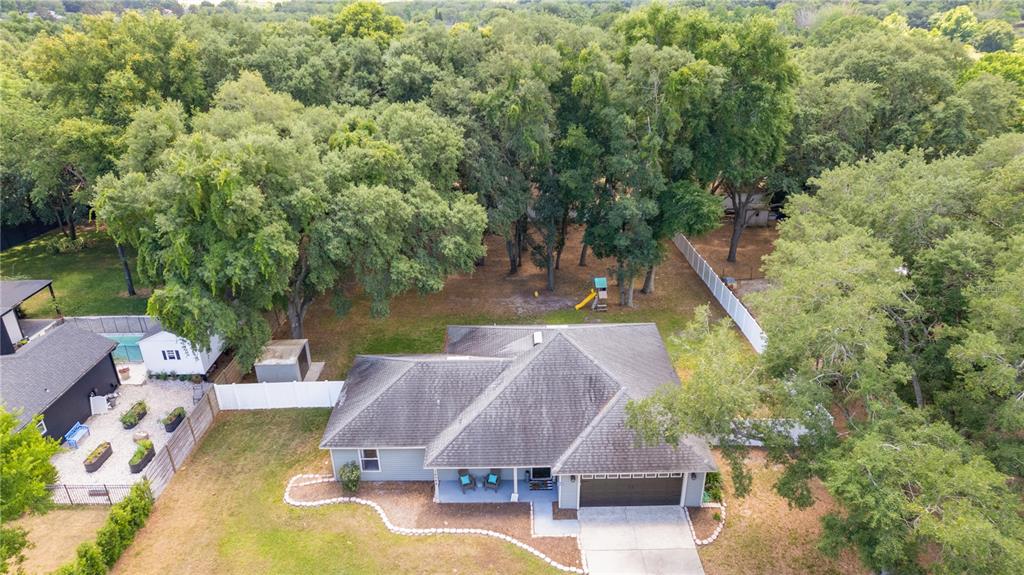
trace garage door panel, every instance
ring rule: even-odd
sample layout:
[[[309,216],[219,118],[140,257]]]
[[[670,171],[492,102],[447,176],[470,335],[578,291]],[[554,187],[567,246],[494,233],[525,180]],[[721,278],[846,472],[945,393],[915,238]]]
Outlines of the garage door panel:
[[[579,505],[585,507],[608,506],[671,505],[679,505],[681,497],[682,478],[633,478],[628,479],[582,479]]]

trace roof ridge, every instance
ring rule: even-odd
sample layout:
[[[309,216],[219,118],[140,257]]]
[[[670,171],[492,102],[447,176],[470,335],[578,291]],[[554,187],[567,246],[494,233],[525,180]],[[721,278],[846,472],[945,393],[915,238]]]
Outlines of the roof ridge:
[[[556,330],[578,328],[600,328],[631,327],[647,325],[658,325],[654,322],[627,322],[605,323],[584,323],[541,324],[494,324],[490,325],[450,324],[446,328],[498,329],[551,329]]]
[[[486,388],[455,417],[452,422],[441,431],[426,447],[424,459],[425,465],[431,461],[456,438],[459,432],[469,426],[511,383],[539,354],[560,337],[564,338],[563,334],[558,333],[554,337],[535,346],[528,352],[512,359],[509,366],[498,375],[493,383]],[[471,416],[463,421],[463,415],[475,410]]]
[[[403,370],[390,380],[386,385],[382,385],[370,396],[362,407],[356,410],[345,418],[335,423],[334,428],[334,432],[328,438],[325,429],[325,435],[320,444],[319,448],[324,448],[325,444],[336,436],[340,430],[349,424],[368,407],[383,395],[386,391],[390,389],[414,367],[414,362],[407,362]],[[343,387],[341,397],[347,397],[347,385]]]
[[[568,457],[572,455],[597,427],[611,412],[614,406],[625,394],[625,388],[621,387],[616,393],[605,405],[584,429],[579,433],[574,441],[570,444],[559,458],[552,465],[552,472],[556,474]]]
[[[566,340],[582,354],[601,371],[620,387],[621,390],[626,390],[627,386],[625,385],[613,374],[595,357],[581,346],[580,343],[567,334],[559,334],[564,336]]]
[[[360,354],[355,357],[360,358],[377,359],[410,363],[424,363],[448,361],[456,361],[462,363],[478,361],[483,362],[508,362],[512,358],[507,358],[491,356],[479,356],[464,354],[436,353],[438,354],[398,354],[394,355],[384,354]]]

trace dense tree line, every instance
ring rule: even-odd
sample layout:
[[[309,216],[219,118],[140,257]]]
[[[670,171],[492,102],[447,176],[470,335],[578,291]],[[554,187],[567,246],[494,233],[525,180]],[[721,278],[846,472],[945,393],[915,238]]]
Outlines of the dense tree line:
[[[389,298],[405,291],[437,292],[451,273],[468,270],[482,257],[484,232],[504,239],[503,263],[513,275],[527,259],[544,269],[551,290],[563,265],[585,265],[589,253],[613,260],[621,304],[635,305],[634,284],[651,293],[668,238],[719,226],[724,197],[733,205],[732,255],[741,240],[753,196],[769,193],[790,218],[765,269],[773,287],[754,303],[770,341],[761,359],[728,353],[730,329],[701,316],[679,341],[702,361],[684,386],[633,407],[632,423],[650,440],[697,433],[714,438],[731,465],[738,494],[749,488],[745,440],[758,439],[785,470],[776,488],[796,505],[812,504],[809,480],[821,479],[844,511],[827,519],[823,545],[832,551],[852,544],[871,568],[900,572],[1024,571],[1020,496],[1006,480],[1024,475],[1024,387],[1022,190],[1024,47],[1011,28],[1022,16],[1019,1],[862,3],[688,2],[664,4],[537,2],[518,4],[419,2],[394,4],[293,2],[258,11],[230,2],[185,8],[160,1],[106,2],[101,13],[86,3],[22,1],[0,23],[0,176],[4,225],[37,218],[59,224],[73,239],[76,224],[93,217],[105,222],[123,257],[130,245],[146,280],[156,287],[148,308],[170,328],[202,346],[217,332],[250,364],[270,334],[261,312],[286,309],[296,338],[311,301],[328,293],[340,312],[356,286],[370,297],[374,314],[387,314]],[[562,254],[573,225],[584,228],[583,252]],[[796,423],[806,432],[796,442],[787,431]]]

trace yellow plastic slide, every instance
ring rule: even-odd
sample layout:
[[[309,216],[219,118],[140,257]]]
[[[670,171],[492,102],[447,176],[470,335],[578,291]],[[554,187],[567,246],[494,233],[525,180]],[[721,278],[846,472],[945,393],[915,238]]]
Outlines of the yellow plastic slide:
[[[595,298],[597,294],[595,290],[593,288],[590,292],[582,301],[575,305],[575,309],[580,310],[588,304]]]

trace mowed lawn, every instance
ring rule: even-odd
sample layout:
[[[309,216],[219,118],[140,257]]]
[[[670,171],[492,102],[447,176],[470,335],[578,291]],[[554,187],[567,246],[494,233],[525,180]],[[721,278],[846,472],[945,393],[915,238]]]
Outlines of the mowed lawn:
[[[217,423],[156,504],[148,523],[113,570],[114,574],[131,575],[182,573],[250,574],[259,573],[320,575],[325,573],[366,574],[393,573],[538,574],[555,572],[546,564],[508,544],[484,537],[452,536],[412,537],[390,534],[372,509],[351,504],[333,505],[310,510],[287,506],[282,499],[285,486],[292,474],[328,470],[328,456],[316,449],[330,411],[325,409],[306,409],[220,413]]]
[[[0,276],[4,279],[50,279],[63,315],[127,315],[144,314],[146,309],[146,292],[135,273],[135,286],[140,295],[129,297],[126,292],[126,283],[113,241],[107,234],[92,227],[81,227],[78,233],[91,244],[80,252],[53,254],[47,248],[46,243],[61,232],[53,231],[24,244],[9,249],[0,254]],[[44,291],[27,301],[22,307],[30,317],[53,317],[49,293]]]

